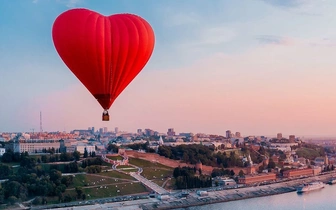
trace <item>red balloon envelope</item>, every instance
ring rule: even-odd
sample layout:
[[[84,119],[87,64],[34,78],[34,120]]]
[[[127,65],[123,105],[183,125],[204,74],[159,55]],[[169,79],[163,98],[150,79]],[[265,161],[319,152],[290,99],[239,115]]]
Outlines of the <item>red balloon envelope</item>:
[[[68,67],[98,101],[105,111],[107,118],[103,119],[108,121],[108,115],[107,111],[120,94],[145,66],[153,52],[155,39],[153,30],[147,21],[140,17],[132,14],[116,14],[109,16],[104,16],[96,12],[85,9],[73,9],[65,12],[58,16],[53,25],[52,32],[52,36],[55,47],[61,58]]]

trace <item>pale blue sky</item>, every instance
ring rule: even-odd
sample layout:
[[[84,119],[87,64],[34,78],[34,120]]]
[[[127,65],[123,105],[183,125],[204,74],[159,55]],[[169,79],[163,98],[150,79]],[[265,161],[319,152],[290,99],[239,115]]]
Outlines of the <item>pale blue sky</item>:
[[[336,61],[334,57],[336,48],[336,0],[213,0],[209,1],[191,0],[131,1],[93,0],[1,0],[0,8],[0,131],[27,131],[39,128],[39,110],[43,112],[44,129],[51,131],[84,128],[91,126],[112,128],[117,126],[122,130],[135,131],[136,128],[152,128],[165,133],[168,127],[173,127],[179,132],[200,132],[224,134],[227,129],[245,134],[275,134],[279,132],[286,134],[306,135],[315,134],[336,135],[334,128],[336,122],[335,69]],[[67,9],[82,7],[107,15],[118,13],[134,13],[143,17],[152,25],[156,36],[155,51],[146,67],[117,100],[110,110],[112,120],[106,124],[100,121],[101,107],[66,67],[55,50],[51,37],[51,28],[56,17]]]

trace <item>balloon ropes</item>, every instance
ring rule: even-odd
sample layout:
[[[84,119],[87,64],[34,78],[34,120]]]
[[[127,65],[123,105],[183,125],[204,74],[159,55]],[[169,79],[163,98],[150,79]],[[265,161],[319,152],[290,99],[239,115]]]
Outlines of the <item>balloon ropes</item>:
[[[109,115],[108,110],[116,99],[122,92],[140,72],[144,68],[151,56],[154,48],[155,40],[154,31],[148,22],[139,16],[132,14],[116,14],[109,16],[104,16],[96,12],[86,9],[71,9],[59,15],[54,22],[52,29],[52,37],[56,50],[63,61],[66,65],[96,99],[104,110],[102,117],[102,121],[109,121]]]

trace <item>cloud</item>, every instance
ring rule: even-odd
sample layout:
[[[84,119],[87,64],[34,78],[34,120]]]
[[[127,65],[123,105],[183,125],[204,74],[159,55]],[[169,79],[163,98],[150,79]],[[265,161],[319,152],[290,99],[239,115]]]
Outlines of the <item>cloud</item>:
[[[270,4],[274,6],[286,8],[292,8],[299,7],[303,5],[308,3],[308,4],[312,2],[311,0],[261,0],[264,2]]]
[[[33,0],[32,2],[36,4],[36,2],[37,4],[39,0]]]
[[[324,0],[260,0],[270,5],[293,12],[300,15],[311,16],[324,16],[329,14],[325,14],[325,10],[331,2],[332,1]],[[323,9],[321,11],[321,8],[325,8]]]
[[[309,40],[309,45],[313,47],[323,46],[324,47],[336,47],[336,40],[334,39],[327,38],[323,38],[321,39]]]
[[[65,4],[66,7],[73,8],[77,6],[82,0],[55,0],[58,2],[62,4]]]
[[[292,45],[294,42],[295,41],[291,38],[278,36],[270,35],[262,35],[255,38],[262,44],[267,44],[284,45]]]

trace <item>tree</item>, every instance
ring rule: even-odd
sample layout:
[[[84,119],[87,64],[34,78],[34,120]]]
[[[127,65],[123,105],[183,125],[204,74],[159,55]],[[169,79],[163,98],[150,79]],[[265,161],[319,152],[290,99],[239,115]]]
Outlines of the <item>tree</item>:
[[[13,154],[10,152],[5,152],[2,157],[1,160],[2,162],[7,163],[14,161],[13,160]]]
[[[35,205],[40,205],[42,202],[42,198],[39,196],[35,198],[32,203]]]
[[[185,151],[183,154],[183,161],[186,163],[188,163],[189,159],[189,157],[187,153]]]
[[[84,158],[87,158],[88,156],[88,152],[86,146],[84,149]]]
[[[49,174],[50,178],[50,180],[54,182],[58,180],[61,180],[62,176],[62,173],[61,172],[54,169],[52,169]]]
[[[109,144],[107,148],[107,150],[113,152],[114,153],[118,153],[118,151],[119,147],[117,145],[113,144]]]
[[[9,204],[14,205],[17,201],[18,199],[14,196],[10,196],[8,199]]]
[[[244,173],[241,169],[239,172],[239,176],[241,177],[244,176]]]
[[[80,159],[80,152],[76,151],[74,151],[73,154],[74,159],[77,161]]]
[[[82,196],[83,191],[81,187],[76,187],[75,190],[77,194],[77,198],[81,198],[81,194]]]
[[[12,174],[12,170],[11,167],[10,167],[7,165],[0,164],[0,179],[2,179],[6,178],[10,175]]]

